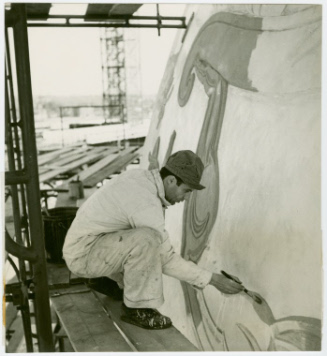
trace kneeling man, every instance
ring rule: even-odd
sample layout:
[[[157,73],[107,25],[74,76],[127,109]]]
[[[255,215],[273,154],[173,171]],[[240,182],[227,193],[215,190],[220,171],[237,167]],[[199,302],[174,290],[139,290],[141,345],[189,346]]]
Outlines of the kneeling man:
[[[163,329],[172,325],[171,319],[161,314],[155,309],[164,304],[162,274],[174,277],[201,289],[210,284],[223,293],[234,294],[243,290],[243,286],[221,275],[201,268],[192,262],[184,260],[179,254],[175,253],[165,228],[164,212],[167,207],[183,201],[195,190],[205,189],[200,183],[204,167],[201,159],[191,151],[185,150],[171,155],[163,169],[146,170],[138,169],[126,171],[108,182],[89,198],[79,210],[67,234],[63,250],[63,254],[68,267],[77,276],[88,278],[107,277],[117,282],[123,290],[123,320],[141,327],[151,329]]]

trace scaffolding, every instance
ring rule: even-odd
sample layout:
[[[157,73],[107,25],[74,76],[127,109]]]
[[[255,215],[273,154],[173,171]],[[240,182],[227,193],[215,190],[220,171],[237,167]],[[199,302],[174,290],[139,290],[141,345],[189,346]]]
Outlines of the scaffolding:
[[[142,119],[141,86],[139,45],[140,41],[139,29],[130,29],[126,31],[122,28],[100,28],[101,53],[102,65],[103,101],[103,111],[106,123],[117,122],[124,123],[128,121],[139,121]]]
[[[103,106],[105,122],[118,121],[122,123],[126,122],[126,80],[125,57],[125,50],[123,29],[119,28],[102,28],[100,40],[101,44],[102,73],[103,89]]]
[[[159,15],[147,17],[133,16],[134,11],[142,4],[107,4],[103,10],[103,4],[89,4],[90,11],[84,16],[64,15],[50,15],[51,3],[7,3],[5,14],[5,137],[7,161],[5,176],[6,193],[5,200],[11,200],[13,223],[13,229],[5,228],[5,257],[15,273],[15,280],[5,280],[5,301],[17,309],[21,315],[27,352],[55,352],[54,337],[52,327],[44,236],[41,208],[41,197],[35,131],[31,75],[30,70],[28,40],[28,27],[98,27],[106,29],[103,42],[103,59],[104,99],[108,112],[108,120],[116,116],[123,124],[127,119],[126,112],[128,104],[127,99],[125,50],[122,27],[158,28],[158,32],[163,28],[187,28],[184,17],[163,17]],[[134,63],[129,67],[131,72],[131,86],[140,85],[133,79],[139,75],[138,66]],[[8,339],[11,331],[7,323],[6,332]],[[164,23],[175,19],[177,24]],[[113,14],[108,16],[108,7]],[[58,24],[52,21],[58,19]],[[133,59],[130,53],[129,59]]]

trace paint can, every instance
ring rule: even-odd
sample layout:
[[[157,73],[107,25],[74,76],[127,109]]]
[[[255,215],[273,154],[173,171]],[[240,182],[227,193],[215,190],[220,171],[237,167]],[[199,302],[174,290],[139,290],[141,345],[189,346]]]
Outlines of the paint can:
[[[74,200],[81,199],[85,198],[84,197],[84,195],[83,182],[81,181],[77,178],[77,180],[75,181],[71,181],[69,184],[69,197]]]

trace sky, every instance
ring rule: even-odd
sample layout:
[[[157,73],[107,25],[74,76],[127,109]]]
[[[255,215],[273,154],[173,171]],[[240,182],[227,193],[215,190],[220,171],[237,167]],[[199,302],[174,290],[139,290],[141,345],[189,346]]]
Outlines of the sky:
[[[100,28],[39,28],[35,27],[28,29],[30,55],[31,75],[32,79],[33,95],[101,95],[103,90],[102,85],[101,53],[100,44]],[[176,33],[177,29],[162,29],[160,37],[156,28],[140,29],[140,44],[139,48],[142,92],[145,95],[156,95]],[[182,16],[185,5],[171,4],[160,4],[160,11],[161,15]],[[156,15],[156,8],[154,4],[145,4],[139,10],[137,15]]]

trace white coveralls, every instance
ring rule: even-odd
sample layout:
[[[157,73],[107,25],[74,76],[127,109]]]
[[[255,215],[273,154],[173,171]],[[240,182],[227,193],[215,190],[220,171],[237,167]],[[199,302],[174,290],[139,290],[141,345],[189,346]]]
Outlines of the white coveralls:
[[[80,208],[67,234],[63,250],[63,255],[69,269],[78,276],[87,278],[108,277],[118,282],[120,286],[124,288],[124,303],[130,308],[157,308],[164,303],[163,295],[162,273],[186,282],[200,289],[204,288],[211,279],[212,273],[199,267],[191,261],[187,261],[174,252],[164,225],[164,209],[170,205],[165,198],[163,182],[157,169],[149,171],[138,169],[124,172],[108,182],[88,199]]]

